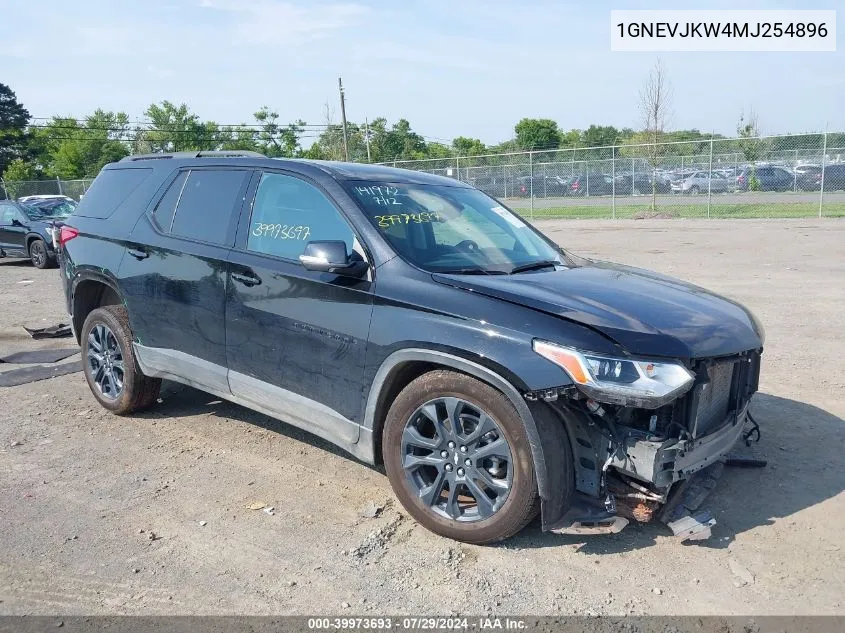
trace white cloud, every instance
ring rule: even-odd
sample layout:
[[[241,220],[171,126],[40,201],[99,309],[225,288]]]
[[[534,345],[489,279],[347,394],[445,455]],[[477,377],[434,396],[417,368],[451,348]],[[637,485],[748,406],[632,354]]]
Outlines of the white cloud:
[[[272,0],[200,0],[199,7],[211,10],[230,13],[235,22],[233,28],[235,34],[241,41],[253,44],[273,44],[282,45],[299,44],[307,41],[324,38],[332,31],[352,26],[359,22],[359,18],[370,12],[368,7],[354,3],[338,3],[319,6],[299,6],[291,2]]]

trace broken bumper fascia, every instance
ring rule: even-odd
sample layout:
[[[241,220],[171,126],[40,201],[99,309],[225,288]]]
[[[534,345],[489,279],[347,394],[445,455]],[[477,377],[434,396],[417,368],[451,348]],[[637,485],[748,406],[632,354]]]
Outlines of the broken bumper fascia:
[[[731,414],[719,428],[710,434],[694,440],[686,440],[672,439],[661,442],[629,437],[625,440],[624,451],[619,452],[609,464],[617,470],[640,480],[653,483],[657,488],[667,488],[677,481],[688,477],[724,457],[733,447],[742,435],[747,416],[748,402],[739,411]]]

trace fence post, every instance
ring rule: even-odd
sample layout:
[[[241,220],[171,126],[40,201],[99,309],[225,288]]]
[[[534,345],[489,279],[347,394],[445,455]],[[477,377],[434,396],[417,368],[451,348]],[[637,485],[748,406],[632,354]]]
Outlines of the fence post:
[[[616,182],[615,171],[615,145],[611,148],[612,150],[612,219],[616,220],[616,205],[615,186]]]
[[[544,199],[547,198],[548,193],[547,192],[547,164],[543,162],[543,185]]]
[[[58,188],[58,193],[59,195],[63,195],[63,190],[61,181],[59,177],[57,175],[56,179]]]
[[[821,165],[820,197],[819,202],[819,217],[820,219],[823,215],[824,185],[825,185],[825,163],[827,147],[827,125],[823,137],[823,145]]]
[[[711,215],[711,205],[712,189],[711,185],[712,181],[712,172],[713,150],[713,139],[711,134],[709,149],[709,151],[708,187],[707,215],[707,218],[710,219]]]
[[[460,168],[459,155],[456,155],[455,159],[456,161],[456,177],[459,181],[461,180],[460,175]]]
[[[529,189],[530,203],[530,215],[532,223],[534,222],[534,202],[533,183],[534,179],[533,158],[533,151],[529,151],[529,161],[530,179],[529,181],[530,185]]]

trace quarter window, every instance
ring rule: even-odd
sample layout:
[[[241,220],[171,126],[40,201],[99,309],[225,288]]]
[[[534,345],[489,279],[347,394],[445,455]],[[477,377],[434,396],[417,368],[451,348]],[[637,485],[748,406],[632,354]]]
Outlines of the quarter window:
[[[294,177],[275,173],[264,173],[259,184],[252,212],[247,247],[249,251],[271,255],[287,259],[296,260],[310,241],[341,240],[346,243],[348,253],[353,251],[354,234],[345,220],[324,194],[315,187],[304,181]]]
[[[161,230],[165,232],[169,232],[172,226],[174,214],[188,174],[188,171],[182,171],[173,182],[155,209],[154,215],[156,222]]]
[[[191,170],[187,176],[171,227],[171,233],[175,235],[221,245],[225,243],[229,227],[232,221],[235,206],[250,172],[242,170]]]

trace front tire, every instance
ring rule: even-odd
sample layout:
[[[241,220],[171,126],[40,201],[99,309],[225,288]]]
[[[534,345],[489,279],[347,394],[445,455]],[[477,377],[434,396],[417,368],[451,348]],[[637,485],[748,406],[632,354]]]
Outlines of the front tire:
[[[84,374],[93,395],[103,407],[118,415],[126,415],[147,408],[157,401],[161,385],[161,379],[147,377],[142,373],[135,357],[132,345],[133,341],[126,308],[117,304],[94,309],[85,320],[81,334],[81,339]]]
[[[466,375],[446,370],[438,370],[420,376],[401,391],[388,412],[383,435],[383,455],[388,478],[398,499],[413,518],[430,531],[455,540],[476,544],[492,543],[512,536],[526,526],[537,513],[539,502],[533,461],[526,431],[517,412],[505,396],[490,386]]]
[[[31,260],[34,266],[39,269],[44,269],[52,267],[55,265],[55,260],[51,258],[47,250],[46,244],[41,238],[36,238],[31,241],[28,251]]]

